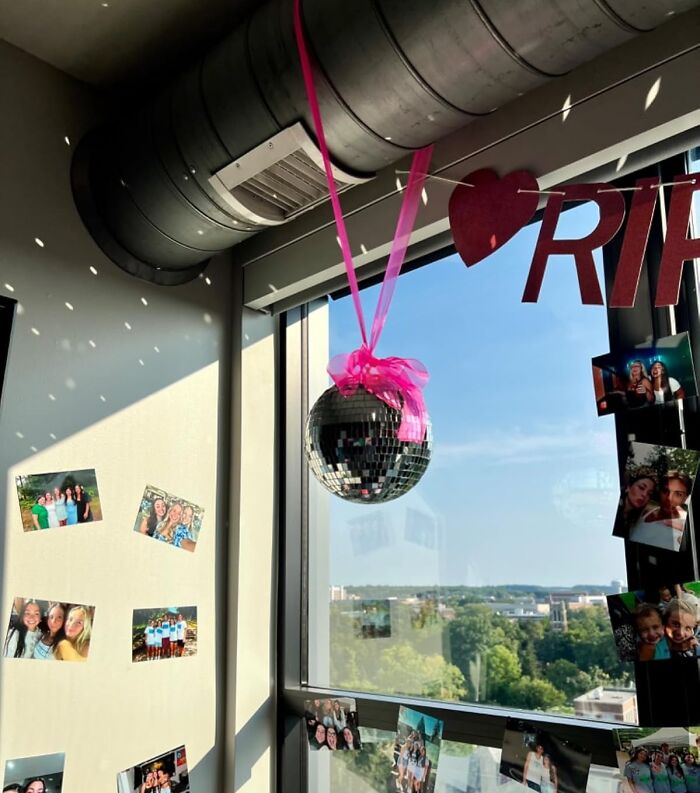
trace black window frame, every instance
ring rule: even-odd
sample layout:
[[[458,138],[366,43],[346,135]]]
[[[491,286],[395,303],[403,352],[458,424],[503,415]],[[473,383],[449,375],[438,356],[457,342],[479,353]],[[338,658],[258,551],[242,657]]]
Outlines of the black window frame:
[[[308,686],[308,473],[303,454],[303,429],[308,410],[308,306],[303,305],[286,313],[281,324],[280,355],[280,440],[279,472],[280,491],[280,526],[278,600],[278,788],[286,793],[306,793],[308,784],[307,742],[303,721],[305,699],[333,696],[355,697],[363,726],[395,732],[400,704],[413,707],[445,721],[443,739],[500,748],[507,717],[526,718],[570,741],[589,747],[594,764],[616,767],[616,761],[611,732],[618,724],[475,704],[456,703]],[[610,350],[636,344],[649,336],[657,337],[688,330],[697,375],[700,376],[700,313],[695,266],[684,265],[679,303],[674,309],[653,307],[671,187],[660,189],[634,309],[607,309]],[[635,664],[639,724],[652,727],[700,724],[700,663],[685,659],[659,664]],[[684,436],[688,448],[700,449],[700,397],[685,399],[681,409],[675,405],[649,411],[615,415],[619,471],[621,476],[630,435],[640,441],[681,447]],[[699,579],[700,515],[692,503],[684,547],[678,554],[624,541],[628,586],[629,590],[664,580],[687,581]],[[664,185],[688,170],[688,153],[677,155],[613,182],[616,187],[629,188],[641,177],[656,176]],[[604,275],[607,296],[611,291],[624,229],[603,250]],[[450,245],[408,265],[412,270],[455,252]],[[680,693],[669,697],[668,679]],[[633,192],[623,192],[629,205]],[[361,287],[370,286],[374,279],[368,279]],[[295,326],[293,337],[285,329]]]

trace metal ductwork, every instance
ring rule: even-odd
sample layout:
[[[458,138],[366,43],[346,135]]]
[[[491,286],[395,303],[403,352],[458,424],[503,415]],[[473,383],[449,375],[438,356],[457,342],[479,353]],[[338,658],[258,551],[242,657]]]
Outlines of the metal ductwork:
[[[183,283],[197,276],[210,257],[273,225],[283,223],[328,197],[319,152],[308,130],[312,130],[293,32],[292,0],[270,0],[217,46],[130,119],[90,133],[77,148],[72,167],[73,190],[80,214],[97,243],[118,265],[141,278],[163,284]],[[365,0],[303,0],[303,17],[310,49],[318,64],[317,90],[338,187],[343,189],[372,177],[373,173],[420,147],[434,141],[557,76],[699,4],[696,0]]]

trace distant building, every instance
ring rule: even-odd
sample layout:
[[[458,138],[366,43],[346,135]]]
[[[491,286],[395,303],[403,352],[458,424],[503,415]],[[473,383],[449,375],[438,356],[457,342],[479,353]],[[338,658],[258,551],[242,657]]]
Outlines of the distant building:
[[[567,632],[568,628],[567,609],[567,604],[563,601],[557,601],[551,600],[549,612],[550,625],[553,630],[563,632]]]
[[[588,719],[634,724],[638,724],[637,696],[634,689],[616,688],[607,688],[600,686],[576,698],[573,702],[576,716]]]
[[[624,584],[622,580],[615,579],[611,581],[611,587],[613,591],[613,594],[619,594],[623,592]]]
[[[484,603],[493,613],[510,619],[527,620],[542,620],[546,618],[547,614],[540,610],[534,598],[519,598],[512,601],[489,601]]]
[[[341,586],[332,585],[330,588],[330,601],[340,601],[346,599],[346,591],[344,586],[340,585]]]

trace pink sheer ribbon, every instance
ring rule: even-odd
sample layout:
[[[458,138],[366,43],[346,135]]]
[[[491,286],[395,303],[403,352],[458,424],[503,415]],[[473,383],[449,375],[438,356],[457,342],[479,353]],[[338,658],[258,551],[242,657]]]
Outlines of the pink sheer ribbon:
[[[314,84],[311,62],[305,42],[301,17],[301,0],[294,0],[294,29],[308,101],[323,162],[341,249],[362,340],[362,346],[351,353],[335,356],[328,365],[329,374],[341,392],[347,396],[351,395],[360,385],[390,406],[402,410],[402,421],[396,436],[403,441],[423,442],[428,416],[422,390],[428,380],[428,371],[419,361],[394,357],[381,359],[373,355],[385,324],[420,202],[424,181],[432,155],[432,145],[419,150],[414,153],[387,266],[368,341],[365,322],[353,260],[333,173]]]

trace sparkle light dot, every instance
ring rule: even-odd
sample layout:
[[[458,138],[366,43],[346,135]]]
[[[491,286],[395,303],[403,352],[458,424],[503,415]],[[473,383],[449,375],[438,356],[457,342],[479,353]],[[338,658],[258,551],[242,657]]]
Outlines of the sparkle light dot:
[[[204,313],[203,316],[204,321],[207,325],[212,323],[212,318],[210,314],[208,313]]]
[[[96,344],[91,338],[88,342],[88,343],[93,349],[96,348]]]
[[[132,326],[127,322],[125,320],[124,325],[127,330],[132,330]]]
[[[56,401],[56,398],[54,394],[50,393],[48,395],[49,400],[54,401]]]
[[[74,379],[70,377],[67,377],[65,381],[65,386],[70,390],[74,390],[76,387],[76,383]]]
[[[201,236],[202,235],[204,234],[204,231],[200,229],[198,229],[197,232],[197,234]]]
[[[97,269],[93,266],[89,266],[91,267],[89,268],[91,273],[96,276],[98,273]]]
[[[139,359],[139,363],[141,366],[145,366],[143,359]]]
[[[66,145],[70,146],[70,140],[68,136],[65,136],[64,139],[64,143],[65,141]]]
[[[205,278],[205,282],[207,285],[211,285],[211,279],[208,277]]]
[[[146,298],[145,297],[141,297],[141,301],[144,306],[147,306],[148,304],[148,302]]]
[[[15,291],[14,287],[10,284],[9,283],[5,283],[4,286],[8,291],[12,293]]]
[[[36,453],[38,450],[35,446],[31,445],[30,448],[32,452]]]
[[[71,311],[75,310],[74,309],[74,307],[70,302],[66,301],[65,304],[66,308]]]
[[[106,397],[104,395],[100,395],[99,397],[102,402],[106,402]]]
[[[15,434],[17,438],[22,439],[24,438],[24,434],[19,431],[16,431]]]
[[[50,433],[49,436],[52,440],[57,440],[57,436],[53,433]]]
[[[32,326],[31,331],[35,336],[40,336],[40,332],[37,328],[33,327]]]
[[[45,247],[44,243],[40,238],[36,237],[34,240],[37,245],[42,248]]]
[[[160,350],[158,346],[154,346],[153,348],[156,353],[160,353]]]
[[[17,310],[17,315],[20,316],[24,314],[25,310],[23,304],[19,303],[17,303],[16,312]]]

